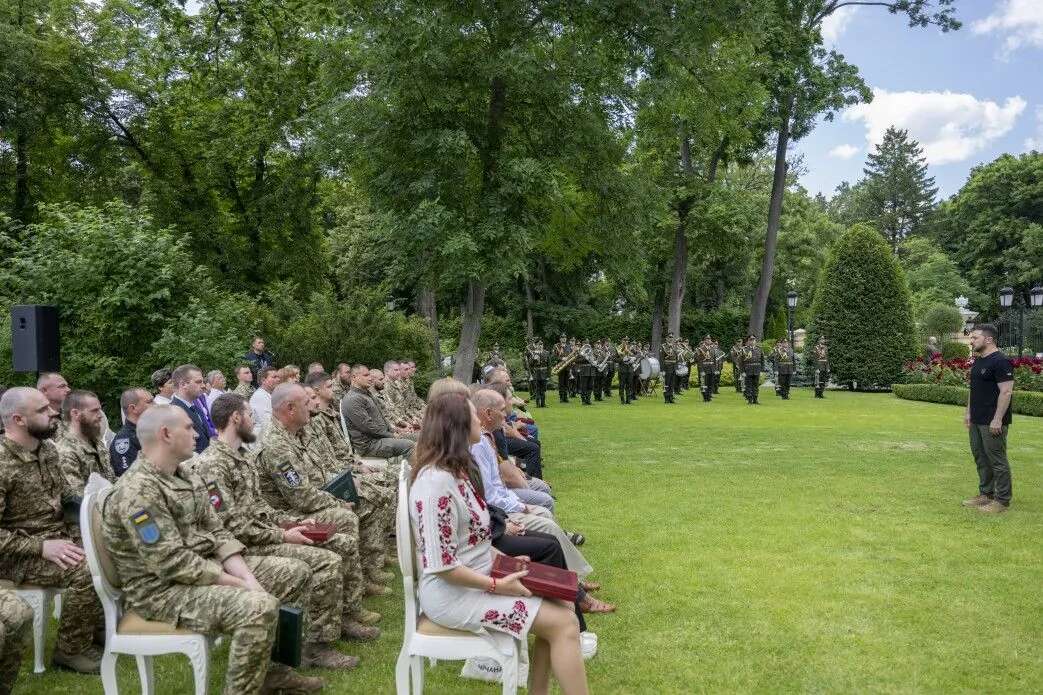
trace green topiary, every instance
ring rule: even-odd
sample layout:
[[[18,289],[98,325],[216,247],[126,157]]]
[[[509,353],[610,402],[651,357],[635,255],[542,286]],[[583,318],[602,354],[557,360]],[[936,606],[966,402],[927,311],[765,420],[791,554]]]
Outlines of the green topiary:
[[[970,347],[966,344],[953,341],[942,343],[941,349],[942,359],[949,360],[958,358],[965,359],[970,357]]]
[[[909,294],[903,274],[889,247],[877,231],[867,225],[854,225],[835,243],[820,277],[812,311],[812,323],[808,343],[813,345],[820,334],[828,338],[831,372],[835,381],[865,388],[888,386],[900,379],[903,363],[916,354],[916,343]]]

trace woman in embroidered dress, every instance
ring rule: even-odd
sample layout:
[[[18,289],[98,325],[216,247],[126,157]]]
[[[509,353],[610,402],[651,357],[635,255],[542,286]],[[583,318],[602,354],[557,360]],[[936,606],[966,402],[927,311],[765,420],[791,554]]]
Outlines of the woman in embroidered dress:
[[[409,503],[422,577],[418,588],[421,611],[434,622],[453,629],[476,631],[483,628],[525,639],[531,629],[537,639],[530,655],[530,695],[547,695],[551,669],[564,695],[585,695],[589,692],[580,648],[579,627],[572,606],[556,600],[534,597],[519,581],[526,573],[522,571],[494,581],[490,576],[493,556],[489,532],[489,515],[484,501],[470,482],[470,446],[480,440],[480,424],[473,406],[465,395],[450,392],[429,400],[417,447]]]

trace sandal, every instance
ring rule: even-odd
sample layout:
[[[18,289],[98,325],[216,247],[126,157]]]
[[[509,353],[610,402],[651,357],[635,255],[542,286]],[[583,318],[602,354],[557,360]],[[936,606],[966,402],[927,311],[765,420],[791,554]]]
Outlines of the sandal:
[[[578,533],[569,533],[569,539],[574,545],[578,546],[582,546],[585,542],[585,538],[582,534]]]
[[[581,588],[588,592],[593,592],[597,591],[601,589],[601,585],[597,582],[593,582],[581,581],[580,584]]]
[[[585,614],[602,613],[612,613],[616,611],[616,606],[599,600],[591,596],[587,595],[579,604],[580,611]]]

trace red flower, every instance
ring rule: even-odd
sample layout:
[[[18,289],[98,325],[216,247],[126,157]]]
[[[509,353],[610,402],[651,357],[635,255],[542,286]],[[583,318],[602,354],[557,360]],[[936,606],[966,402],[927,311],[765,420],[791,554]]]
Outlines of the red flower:
[[[497,610],[488,610],[485,614],[483,620],[488,621],[495,621],[499,614]]]

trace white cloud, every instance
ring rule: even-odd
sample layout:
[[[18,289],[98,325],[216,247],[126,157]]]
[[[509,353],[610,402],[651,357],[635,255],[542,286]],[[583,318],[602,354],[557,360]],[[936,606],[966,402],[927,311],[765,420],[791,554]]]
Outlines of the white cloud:
[[[829,156],[845,160],[850,159],[856,155],[860,151],[859,147],[846,143],[833,147],[828,153]]]
[[[1036,134],[1026,139],[1024,143],[1025,150],[1033,150],[1043,152],[1043,106],[1037,106],[1035,110],[1037,124],[1036,127]]]
[[[977,34],[998,33],[1005,35],[1003,47],[1003,55],[1007,55],[1020,48],[1026,46],[1043,48],[1043,0],[1004,0],[1001,6],[987,17],[972,24],[972,30]]]
[[[825,44],[831,47],[835,45],[850,23],[857,11],[859,7],[850,6],[841,8],[825,18],[822,22],[821,27],[821,31]]]
[[[1026,107],[1026,101],[1020,96],[1009,97],[1002,105],[990,100],[980,100],[970,94],[948,92],[890,92],[874,87],[874,98],[871,103],[852,106],[845,110],[842,119],[849,122],[862,121],[865,125],[867,142],[870,148],[880,142],[889,125],[908,130],[911,137],[919,141],[929,164],[944,164],[966,160],[1011,130]]]

